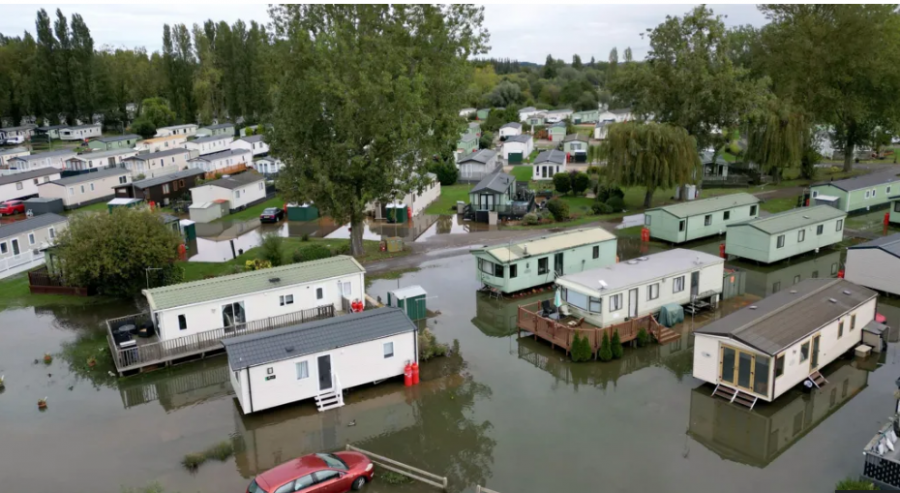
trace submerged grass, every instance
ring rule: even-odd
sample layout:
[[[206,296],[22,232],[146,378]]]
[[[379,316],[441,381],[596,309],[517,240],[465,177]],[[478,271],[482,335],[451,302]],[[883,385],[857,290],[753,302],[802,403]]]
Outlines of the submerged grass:
[[[114,386],[117,380],[115,367],[112,358],[109,353],[109,346],[105,333],[97,332],[83,335],[70,342],[66,342],[62,344],[61,358],[67,362],[70,371],[79,377],[90,380],[96,386]]]
[[[229,440],[224,440],[207,448],[201,452],[190,453],[185,455],[182,460],[182,464],[187,470],[195,471],[202,464],[209,460],[213,460],[224,461],[231,457],[234,453],[234,448],[233,443]]]
[[[379,473],[379,481],[392,485],[397,485],[404,484],[412,482],[412,479],[405,475],[388,470],[380,470]]]
[[[35,307],[69,305],[88,305],[110,301],[110,298],[99,296],[82,297],[76,296],[45,294],[32,294],[29,289],[27,273],[23,273],[4,279],[0,280],[0,311],[10,308],[25,307]]]
[[[369,288],[374,281],[379,280],[395,280],[399,279],[406,274],[420,271],[421,267],[419,267],[400,269],[372,274],[367,274],[365,280],[366,284],[366,288]]]

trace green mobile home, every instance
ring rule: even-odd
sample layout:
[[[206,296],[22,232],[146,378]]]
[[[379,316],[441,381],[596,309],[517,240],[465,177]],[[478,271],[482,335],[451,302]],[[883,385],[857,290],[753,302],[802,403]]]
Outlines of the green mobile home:
[[[821,205],[790,210],[764,218],[759,218],[739,224],[731,224],[727,228],[725,253],[764,263],[772,263],[841,242],[843,238],[843,224],[847,213],[830,206]]]
[[[106,151],[121,149],[126,149],[133,148],[138,141],[142,140],[141,136],[134,134],[127,134],[118,136],[104,137],[92,140],[88,142],[88,147],[95,150]]]
[[[487,119],[490,113],[491,109],[489,108],[480,108],[482,109],[478,109],[476,113],[476,117],[479,121],[483,121]]]
[[[593,110],[579,111],[573,113],[572,120],[574,124],[597,123],[599,119],[600,112],[598,108]]]
[[[480,282],[503,293],[512,293],[551,283],[559,276],[581,272],[585,270],[602,268],[615,263],[616,259],[617,243],[616,237],[601,227],[563,232],[530,240],[486,248],[470,250],[477,260],[477,276]]]
[[[457,152],[458,156],[462,156],[473,153],[478,150],[479,141],[479,137],[477,133],[472,131],[467,131],[462,133],[457,145]]]
[[[558,143],[562,143],[566,136],[566,122],[558,122],[553,124],[548,128],[548,132],[550,141]]]
[[[746,193],[738,193],[700,200],[690,201],[649,209],[645,213],[645,225],[650,231],[651,237],[675,243],[679,243],[724,233],[728,225],[747,221],[758,217],[759,209],[759,198]]]
[[[891,197],[892,202],[891,203],[889,222],[894,223],[900,223],[900,195]]]
[[[890,172],[880,172],[847,179],[817,184],[810,187],[811,193],[811,205],[828,205],[849,213],[854,211],[867,210],[888,204],[893,196],[900,192],[900,178],[894,170]]]

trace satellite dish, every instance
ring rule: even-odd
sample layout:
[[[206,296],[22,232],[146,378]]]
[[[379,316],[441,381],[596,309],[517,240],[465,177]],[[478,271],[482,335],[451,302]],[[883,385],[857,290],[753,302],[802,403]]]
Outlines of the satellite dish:
[[[604,280],[599,280],[599,283],[601,287],[601,289],[605,289],[608,285],[607,284]]]

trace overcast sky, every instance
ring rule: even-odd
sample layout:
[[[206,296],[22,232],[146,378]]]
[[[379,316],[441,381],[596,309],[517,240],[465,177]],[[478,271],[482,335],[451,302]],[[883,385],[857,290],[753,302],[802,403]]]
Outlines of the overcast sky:
[[[548,53],[567,61],[577,52],[586,63],[592,56],[605,61],[611,48],[618,46],[621,58],[624,47],[630,46],[636,59],[644,58],[648,43],[638,35],[663,21],[666,15],[683,15],[692,5],[578,5],[572,6],[547,4],[543,5],[487,5],[485,13],[485,23],[491,35],[489,56],[542,63]],[[210,19],[232,23],[237,20],[267,22],[266,5],[247,4],[239,5],[136,5],[61,5],[62,10],[69,17],[73,12],[81,13],[91,31],[96,46],[133,47],[142,46],[151,51],[160,50],[163,24],[185,23],[189,26]],[[21,35],[25,29],[34,33],[35,12],[43,7],[54,17],[58,5],[43,5],[4,5],[0,17],[0,32],[6,35]],[[728,26],[747,24],[761,26],[765,21],[754,5],[712,5],[714,12],[727,16],[725,21]]]

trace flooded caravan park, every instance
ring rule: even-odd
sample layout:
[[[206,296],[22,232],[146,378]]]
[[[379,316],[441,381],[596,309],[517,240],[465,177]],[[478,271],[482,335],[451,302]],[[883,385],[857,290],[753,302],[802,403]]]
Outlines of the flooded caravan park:
[[[808,395],[796,390],[774,402],[748,411],[708,397],[712,390],[691,377],[692,341],[688,336],[668,345],[626,350],[622,360],[575,364],[545,343],[515,336],[516,306],[532,299],[494,300],[479,294],[473,259],[463,251],[460,256],[429,262],[399,279],[374,281],[368,291],[384,299],[388,288],[419,283],[428,293],[428,308],[440,313],[426,322],[441,341],[459,341],[452,355],[423,365],[423,384],[407,390],[398,380],[348,392],[346,407],[320,414],[312,403],[302,403],[251,416],[242,416],[231,393],[225,359],[216,358],[121,380],[101,373],[86,379],[82,361],[66,362],[64,348],[80,338],[97,337],[104,319],[133,312],[135,307],[121,304],[10,309],[0,313],[0,373],[6,376],[6,389],[0,396],[0,474],[6,491],[118,492],[121,486],[139,486],[156,479],[170,491],[241,491],[252,475],[307,452],[338,449],[347,442],[450,478],[450,491],[473,491],[477,483],[503,492],[611,490],[699,491],[824,491],[861,468],[861,449],[894,406],[895,379],[899,376],[896,330],[891,335],[888,351],[865,360],[841,360],[823,370],[830,384]],[[842,252],[826,251],[767,268],[728,262],[738,268],[738,290],[721,307],[725,311],[811,276],[829,277]],[[208,462],[191,474],[180,465],[183,456],[224,440],[233,441],[236,455],[224,462]],[[625,259],[666,247],[619,238],[620,256]],[[900,326],[900,302],[882,299],[878,307],[894,328]],[[420,485],[393,486],[377,481],[367,488],[372,492],[424,491]],[[717,240],[689,246],[717,254]],[[57,355],[51,365],[36,362],[46,351]],[[46,395],[50,409],[39,413],[35,402]]]

